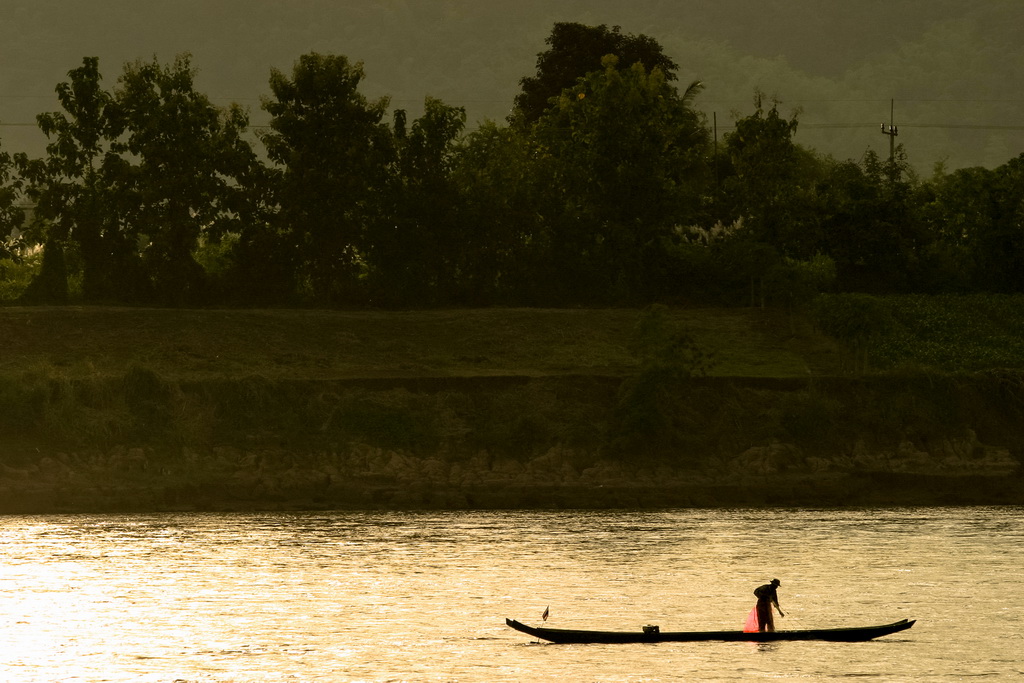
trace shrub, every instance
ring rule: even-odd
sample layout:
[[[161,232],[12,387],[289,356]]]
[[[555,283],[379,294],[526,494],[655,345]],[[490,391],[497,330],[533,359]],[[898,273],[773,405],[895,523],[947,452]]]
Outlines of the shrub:
[[[36,254],[17,262],[11,259],[0,259],[0,302],[14,302],[20,298],[39,271],[42,257]]]
[[[893,325],[893,315],[888,302],[877,297],[861,294],[843,294],[839,295],[821,295],[815,301],[813,313],[815,322],[823,332],[849,345],[855,354],[855,370],[862,372],[867,370],[869,363],[869,351]]]

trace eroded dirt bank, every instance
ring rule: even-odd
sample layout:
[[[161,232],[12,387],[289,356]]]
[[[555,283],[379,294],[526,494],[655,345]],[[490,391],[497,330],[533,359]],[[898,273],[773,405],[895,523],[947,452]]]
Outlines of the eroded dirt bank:
[[[566,508],[767,505],[853,506],[857,505],[1024,504],[1020,457],[1023,435],[1015,386],[1005,378],[799,381],[697,379],[662,395],[655,407],[669,419],[628,432],[622,378],[569,376],[561,378],[494,378],[328,382],[211,382],[138,388],[124,411],[133,421],[103,443],[79,443],[30,429],[0,452],[0,513],[196,510]]]

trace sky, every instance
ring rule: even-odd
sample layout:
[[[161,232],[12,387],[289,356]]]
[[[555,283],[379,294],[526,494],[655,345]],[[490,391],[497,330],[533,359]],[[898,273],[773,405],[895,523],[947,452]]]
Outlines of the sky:
[[[485,119],[503,121],[518,90],[519,79],[534,73],[537,55],[557,20],[622,27],[623,32],[652,36],[679,65],[679,82],[704,81],[705,89],[695,103],[724,136],[737,116],[752,114],[755,90],[778,100],[781,113],[799,118],[796,142],[841,159],[860,159],[868,149],[888,155],[889,138],[880,133],[880,123],[895,123],[911,164],[925,175],[940,161],[949,169],[971,166],[997,167],[1024,152],[1024,96],[1016,88],[1024,79],[1024,53],[1015,34],[1024,21],[1024,4],[1016,0],[859,0],[855,2],[828,0],[638,0],[520,0],[514,3],[472,0],[155,0],[0,0],[0,143],[6,151],[41,155],[45,140],[34,124],[35,114],[58,109],[53,88],[87,56],[98,56],[106,85],[113,88],[124,64],[138,59],[168,62],[187,51],[198,71],[197,87],[219,104],[239,103],[249,108],[253,125],[265,124],[268,117],[259,107],[272,68],[288,72],[300,54],[314,51],[342,55],[365,64],[364,93],[371,98],[389,96],[391,104],[416,116],[426,95],[466,108],[469,131]]]

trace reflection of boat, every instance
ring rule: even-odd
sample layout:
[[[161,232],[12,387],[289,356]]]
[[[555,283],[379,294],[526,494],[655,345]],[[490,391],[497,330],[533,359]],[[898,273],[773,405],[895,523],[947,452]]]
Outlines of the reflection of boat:
[[[656,627],[648,627],[635,631],[595,631],[531,627],[514,620],[506,619],[506,623],[509,627],[537,638],[557,643],[644,643],[710,641],[739,641],[756,642],[798,640],[816,640],[838,642],[856,642],[869,640],[908,629],[914,624],[915,620],[903,620],[884,625],[863,627],[778,631],[772,632],[718,631],[692,632],[662,632]]]

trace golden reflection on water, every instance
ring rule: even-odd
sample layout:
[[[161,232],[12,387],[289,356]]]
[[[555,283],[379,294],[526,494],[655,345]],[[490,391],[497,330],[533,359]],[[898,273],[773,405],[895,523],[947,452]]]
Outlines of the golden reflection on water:
[[[1017,576],[1024,561],[1024,509],[961,508],[845,511],[795,510],[763,511],[384,513],[26,517],[0,517],[0,681],[313,681],[452,680],[464,681],[813,680],[865,676],[883,680],[942,680],[944,676],[1020,675],[1023,599]],[[660,644],[655,646],[539,646],[503,626],[506,615],[534,624],[550,604],[550,627],[630,630],[652,622],[667,630],[739,629],[753,602],[752,589],[775,575],[781,578],[782,628],[864,625],[914,617],[920,621],[910,632],[865,644],[780,643],[768,645],[741,643]]]

